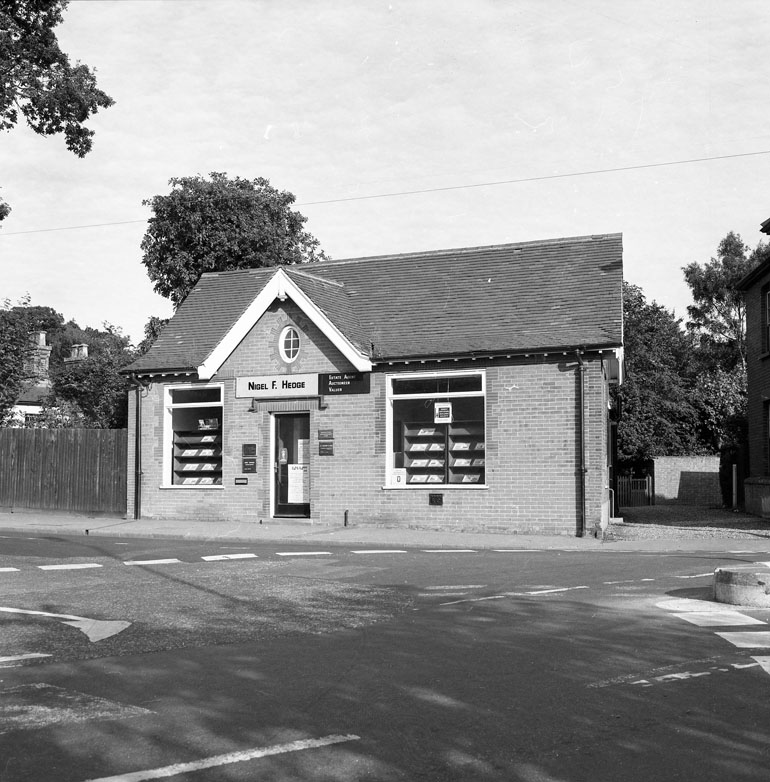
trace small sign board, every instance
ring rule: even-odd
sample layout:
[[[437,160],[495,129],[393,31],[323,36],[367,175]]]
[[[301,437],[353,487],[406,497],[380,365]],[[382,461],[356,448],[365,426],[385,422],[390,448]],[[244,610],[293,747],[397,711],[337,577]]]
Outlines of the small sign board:
[[[287,501],[291,504],[307,504],[310,500],[309,465],[305,464],[288,464],[288,478]]]
[[[242,473],[256,473],[256,462],[257,462],[256,458],[242,458]]]
[[[250,376],[236,378],[236,397],[241,398],[271,399],[278,398],[318,396],[318,374],[292,374],[290,375]]]
[[[246,477],[236,477],[234,480],[235,485],[248,485],[248,480],[250,480]]]
[[[345,373],[319,374],[319,393],[325,395],[331,395],[368,394],[370,391],[370,381],[371,373],[348,372]]]
[[[256,444],[242,444],[242,456],[247,457],[256,456],[257,452],[257,448]]]
[[[334,429],[318,429],[318,440],[334,440]]]
[[[320,456],[334,456],[334,441],[319,441],[319,448],[318,452]]]
[[[452,402],[436,402],[434,405],[434,423],[452,423],[453,419],[452,410]]]

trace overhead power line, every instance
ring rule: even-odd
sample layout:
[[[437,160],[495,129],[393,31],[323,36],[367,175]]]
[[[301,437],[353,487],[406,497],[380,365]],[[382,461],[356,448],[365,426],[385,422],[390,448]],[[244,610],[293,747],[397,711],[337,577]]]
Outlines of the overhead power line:
[[[769,155],[770,150],[758,151],[678,160],[580,171],[467,184],[390,192],[377,194],[363,195],[297,203],[298,207],[341,203],[463,190],[579,177],[651,169],[706,162]],[[134,220],[27,230],[7,233],[0,231],[0,237],[17,235],[93,228],[142,223],[146,223],[147,219],[142,220]]]

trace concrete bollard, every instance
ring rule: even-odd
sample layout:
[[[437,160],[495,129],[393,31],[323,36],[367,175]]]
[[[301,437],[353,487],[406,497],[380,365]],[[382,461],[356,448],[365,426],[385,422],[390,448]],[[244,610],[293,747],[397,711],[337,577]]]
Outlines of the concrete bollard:
[[[748,567],[727,569],[719,568],[714,572],[714,599],[718,602],[739,605],[770,608],[770,569],[762,570],[753,565]]]

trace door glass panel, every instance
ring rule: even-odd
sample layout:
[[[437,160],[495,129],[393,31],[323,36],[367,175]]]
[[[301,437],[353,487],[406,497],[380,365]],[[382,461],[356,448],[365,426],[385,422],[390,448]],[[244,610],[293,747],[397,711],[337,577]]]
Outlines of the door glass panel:
[[[275,516],[310,517],[310,484],[309,480],[310,460],[310,426],[309,413],[276,415],[275,420],[276,441],[275,446],[275,493],[276,503]]]

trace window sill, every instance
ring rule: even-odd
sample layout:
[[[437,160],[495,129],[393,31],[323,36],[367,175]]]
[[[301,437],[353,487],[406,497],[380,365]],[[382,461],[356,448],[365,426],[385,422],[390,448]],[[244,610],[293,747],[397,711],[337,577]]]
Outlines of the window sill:
[[[384,485],[380,488],[385,491],[393,490],[398,491],[402,491],[427,490],[433,492],[448,490],[450,491],[463,490],[486,490],[490,487],[486,484],[437,484],[419,484],[397,485]]]
[[[215,490],[219,491],[224,489],[224,485],[220,484],[221,485],[161,485],[157,488],[161,490]]]

